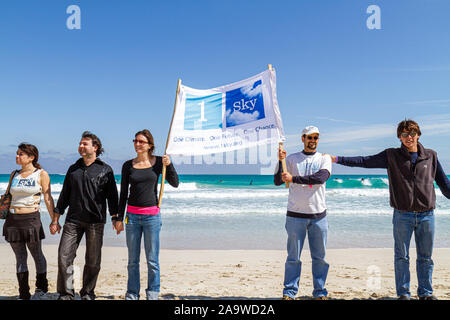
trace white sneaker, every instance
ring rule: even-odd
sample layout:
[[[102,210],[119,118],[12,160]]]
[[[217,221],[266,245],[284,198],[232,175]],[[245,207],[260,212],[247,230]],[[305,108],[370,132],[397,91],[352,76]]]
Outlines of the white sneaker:
[[[31,300],[49,300],[50,296],[49,298],[48,294],[37,288],[34,294],[31,298]]]
[[[159,292],[153,291],[146,291],[146,299],[149,300],[159,300]]]

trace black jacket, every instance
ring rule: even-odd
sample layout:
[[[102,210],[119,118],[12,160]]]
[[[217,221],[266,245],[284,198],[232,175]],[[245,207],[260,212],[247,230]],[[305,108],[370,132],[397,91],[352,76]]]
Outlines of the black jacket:
[[[100,159],[96,159],[90,166],[86,167],[81,157],[77,162],[70,167],[65,177],[63,187],[54,212],[62,215],[67,207],[69,208],[66,221],[79,221],[89,223],[106,223],[106,200],[108,203],[108,208],[111,216],[118,213],[118,196],[117,187],[112,168]]]

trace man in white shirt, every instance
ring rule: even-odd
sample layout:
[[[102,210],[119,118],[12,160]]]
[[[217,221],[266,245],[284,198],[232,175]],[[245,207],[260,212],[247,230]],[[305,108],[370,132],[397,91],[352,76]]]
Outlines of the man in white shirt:
[[[285,227],[288,235],[287,248],[288,254],[285,266],[283,300],[292,300],[297,295],[301,271],[300,255],[307,235],[312,259],[313,289],[313,297],[318,300],[326,300],[328,295],[325,284],[329,266],[325,259],[328,225],[326,214],[325,191],[325,184],[331,174],[331,158],[327,155],[316,152],[320,134],[318,128],[313,126],[307,126],[302,132],[303,151],[286,156],[286,151],[279,149],[279,161],[274,178],[275,185],[280,185],[286,182],[290,182],[286,222]],[[282,174],[281,161],[286,158],[287,172]]]

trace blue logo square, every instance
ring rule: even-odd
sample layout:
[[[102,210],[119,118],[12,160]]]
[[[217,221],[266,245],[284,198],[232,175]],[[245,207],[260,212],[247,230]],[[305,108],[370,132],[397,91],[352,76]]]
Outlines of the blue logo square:
[[[265,118],[264,104],[262,92],[262,81],[259,80],[250,85],[246,86],[226,92],[226,126],[231,127],[251,122]]]

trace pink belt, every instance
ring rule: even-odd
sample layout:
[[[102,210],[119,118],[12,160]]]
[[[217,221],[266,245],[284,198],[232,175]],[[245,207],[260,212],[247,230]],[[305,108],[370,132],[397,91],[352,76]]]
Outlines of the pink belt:
[[[133,214],[152,215],[158,215],[160,211],[159,209],[160,208],[156,206],[150,207],[136,207],[128,205],[127,208],[127,212],[133,213]]]

